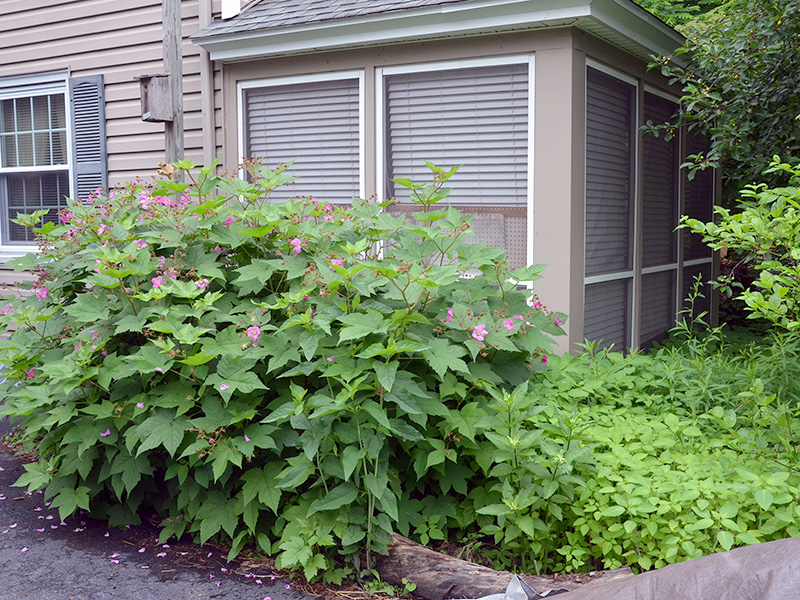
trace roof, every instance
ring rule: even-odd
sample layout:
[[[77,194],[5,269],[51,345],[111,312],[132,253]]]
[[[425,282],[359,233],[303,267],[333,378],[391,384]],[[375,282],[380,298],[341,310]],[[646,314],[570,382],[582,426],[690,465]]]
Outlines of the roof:
[[[465,0],[258,0],[249,4],[239,15],[231,19],[215,21],[204,29],[198,37],[202,38],[221,35],[286,27],[350,18],[445,4],[462,2]]]
[[[630,0],[253,0],[237,17],[213,22],[192,37],[194,42],[210,52],[212,60],[226,62],[418,41],[484,35],[558,27],[575,27],[589,32],[645,60],[652,54],[670,54],[685,41],[682,35]]]

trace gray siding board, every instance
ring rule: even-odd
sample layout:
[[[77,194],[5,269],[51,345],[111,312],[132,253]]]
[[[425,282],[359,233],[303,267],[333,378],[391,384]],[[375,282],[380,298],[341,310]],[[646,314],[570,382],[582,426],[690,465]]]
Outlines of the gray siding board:
[[[0,22],[4,31],[0,38],[0,77],[69,69],[72,76],[103,74],[105,81],[109,180],[112,185],[139,176],[151,176],[164,156],[163,124],[142,122],[138,84],[133,77],[146,73],[163,72],[162,51],[162,2],[154,0],[37,0],[36,4],[17,0],[0,0]],[[201,49],[191,44],[187,38],[199,30],[199,0],[182,0],[182,10],[185,153],[186,158],[202,163]],[[221,118],[219,104],[215,104],[214,124],[216,145],[214,155],[221,155]],[[215,103],[221,101],[221,76],[214,70]],[[220,1],[213,0],[212,11],[220,12]]]

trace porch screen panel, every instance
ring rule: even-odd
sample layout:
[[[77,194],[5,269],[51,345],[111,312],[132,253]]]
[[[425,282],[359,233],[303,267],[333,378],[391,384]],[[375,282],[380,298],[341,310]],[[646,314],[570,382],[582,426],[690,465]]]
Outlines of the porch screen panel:
[[[676,295],[677,273],[674,269],[665,271],[642,275],[642,292],[640,330],[640,346],[646,348],[654,342],[668,338],[668,329],[675,325],[676,311]]]
[[[686,179],[684,186],[684,213],[691,218],[706,222],[712,221],[713,215],[714,183],[715,174],[711,168],[701,171],[697,171],[693,179]],[[684,260],[711,258],[713,252],[702,241],[702,237],[698,234],[693,234],[688,231],[683,230]],[[692,155],[708,152],[709,145],[701,136],[689,134],[686,144],[686,155]]]
[[[277,189],[271,199],[281,201],[300,195],[317,196],[320,201],[349,204],[353,197],[359,195],[359,145],[360,141],[359,118],[359,80],[354,78],[293,84],[247,89],[244,95],[246,151],[248,157],[260,157],[264,165],[273,168],[283,162],[295,161],[289,172],[297,178],[294,184]]]
[[[430,161],[442,167],[463,166],[446,184],[452,191],[447,203],[466,212],[475,214],[472,224],[473,239],[508,251],[511,264],[516,267],[524,266],[527,259],[527,214],[529,95],[529,67],[527,63],[385,75],[385,116],[386,196],[397,198],[401,205],[393,210],[405,211],[410,202],[408,190],[389,181],[398,178],[408,178],[420,183],[430,183],[432,176],[424,162]]]
[[[635,87],[590,67],[587,73],[586,157],[586,211],[585,272],[587,276],[624,271],[632,268],[634,165]]]
[[[643,176],[642,265],[646,267],[677,263],[677,234],[674,230],[678,224],[678,137],[667,141],[663,132],[659,136],[645,135],[643,139]],[[644,102],[644,120],[659,124],[669,121],[677,107],[675,103],[651,93],[645,93]]]
[[[584,307],[584,339],[598,341],[601,348],[607,348],[613,345],[616,351],[624,351],[630,344],[630,317],[631,279],[620,279],[590,284],[585,286]]]

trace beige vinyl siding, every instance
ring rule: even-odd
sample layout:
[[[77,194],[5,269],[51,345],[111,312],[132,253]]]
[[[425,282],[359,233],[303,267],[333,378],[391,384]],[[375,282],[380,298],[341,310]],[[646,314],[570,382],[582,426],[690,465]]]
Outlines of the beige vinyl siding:
[[[162,57],[162,2],[152,0],[37,0],[36,4],[17,0],[0,0],[0,20],[4,32],[0,36],[0,77],[20,75],[68,69],[72,77],[103,74],[105,83],[109,184],[114,185],[134,178],[154,175],[159,162],[164,160],[164,128],[162,124],[142,122],[137,75],[164,72]],[[197,163],[203,163],[201,88],[200,75],[202,51],[187,39],[200,28],[201,0],[183,0],[182,12],[185,157]],[[221,108],[215,104],[215,140],[221,140]],[[220,99],[221,78],[215,73],[215,98]],[[219,12],[219,0],[213,0],[212,9]],[[215,149],[214,156],[221,154],[220,147]]]

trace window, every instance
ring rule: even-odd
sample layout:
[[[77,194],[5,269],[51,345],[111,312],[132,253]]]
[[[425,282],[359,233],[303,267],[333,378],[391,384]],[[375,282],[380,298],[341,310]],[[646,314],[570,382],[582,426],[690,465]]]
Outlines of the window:
[[[613,347],[622,351],[634,345],[645,348],[665,338],[675,323],[681,299],[686,297],[693,276],[700,273],[708,280],[712,269],[712,253],[699,237],[676,233],[681,210],[694,218],[710,221],[714,194],[714,176],[712,171],[701,172],[694,180],[681,182],[681,148],[683,131],[669,139],[642,134],[639,130],[639,111],[643,122],[663,123],[670,120],[679,105],[662,93],[645,89],[641,96],[638,82],[599,65],[587,67],[586,92],[586,172],[584,338],[598,341],[601,348]],[[684,153],[692,154],[705,150],[701,139],[689,137]],[[641,192],[637,193],[636,167],[641,165]],[[698,310],[708,310],[707,294],[705,303],[696,305]]]
[[[586,93],[586,183],[584,337],[590,340],[599,340],[602,347],[615,346],[618,350],[631,346],[632,301],[634,289],[634,228],[636,134],[636,85],[590,67],[587,73]]]
[[[522,267],[532,262],[532,171],[531,150],[533,58],[526,56],[498,59],[490,59],[385,68],[378,71],[379,181],[384,181],[383,195],[399,200],[393,211],[411,213],[418,208],[409,201],[408,190],[391,182],[392,178],[408,178],[421,183],[429,183],[432,177],[424,162],[429,161],[443,167],[464,166],[447,184],[453,190],[448,200],[450,205],[475,215],[472,222],[475,240],[506,249],[512,267]]]
[[[30,229],[10,222],[19,213],[30,213],[42,209],[50,209],[44,220],[55,221],[59,210],[66,206],[66,197],[86,198],[90,192],[107,184],[103,87],[102,78],[98,76],[68,79],[65,74],[58,73],[19,78],[0,79],[0,212],[0,242],[5,249],[24,248],[35,242]]]
[[[240,97],[243,128],[241,155],[261,158],[263,165],[273,169],[280,163],[294,161],[289,173],[296,178],[295,183],[277,190],[271,198],[279,201],[300,195],[311,195],[328,202],[349,204],[353,197],[363,197],[363,72],[347,72],[310,76],[301,76],[240,83]]]

